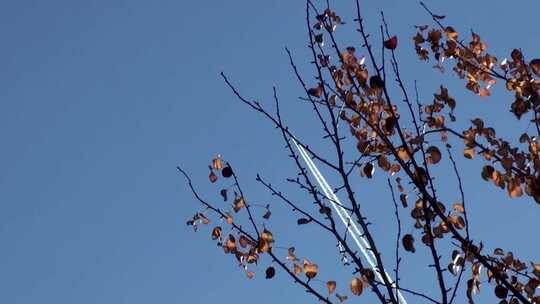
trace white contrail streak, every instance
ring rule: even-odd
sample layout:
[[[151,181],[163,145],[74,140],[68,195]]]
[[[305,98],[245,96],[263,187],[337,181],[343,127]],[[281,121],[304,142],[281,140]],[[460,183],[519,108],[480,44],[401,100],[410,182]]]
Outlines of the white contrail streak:
[[[333,191],[322,174],[307,153],[303,147],[299,145],[293,137],[292,141],[299,152],[311,173],[314,176],[325,195],[347,229],[367,261],[378,277],[380,281],[384,281],[380,272],[377,268],[374,260],[376,260],[372,251],[366,249],[370,247],[359,228],[351,217],[343,207],[342,203]],[[400,304],[408,304],[399,290],[397,292]],[[384,272],[385,276],[393,288],[397,287],[387,272]]]

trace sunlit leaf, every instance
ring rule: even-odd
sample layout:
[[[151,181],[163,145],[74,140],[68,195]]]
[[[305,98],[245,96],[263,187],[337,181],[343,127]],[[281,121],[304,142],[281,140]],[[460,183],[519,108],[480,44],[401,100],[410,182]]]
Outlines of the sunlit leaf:
[[[216,170],[221,170],[222,168],[222,162],[219,154],[217,157],[213,159],[212,166],[213,169]]]
[[[309,261],[305,259],[304,262],[304,272],[307,278],[312,279],[317,275],[318,271],[318,265],[310,262]]]
[[[466,158],[471,159],[474,157],[475,153],[474,149],[472,148],[468,148],[464,150],[464,155]]]
[[[453,210],[460,213],[464,213],[465,212],[464,205],[459,203],[456,203],[452,205],[453,209]]]
[[[236,212],[237,212],[243,208],[244,206],[245,208],[245,201],[243,197],[241,196],[237,198],[236,199],[233,206],[233,210]]]
[[[273,236],[271,232],[265,229],[261,235],[261,238],[265,241],[269,243],[271,243],[275,240],[273,240]]]
[[[233,217],[229,214],[227,214],[226,217],[226,221],[230,226],[233,222]]]
[[[302,269],[298,264],[294,264],[293,269],[293,270],[296,275],[298,275],[302,273]]]
[[[359,278],[355,277],[356,278],[353,278],[350,284],[350,288],[353,295],[359,296],[361,295],[363,290],[363,286],[362,282]]]
[[[239,243],[242,248],[246,248],[247,246],[250,242],[248,238],[244,235],[241,235],[239,238]]]

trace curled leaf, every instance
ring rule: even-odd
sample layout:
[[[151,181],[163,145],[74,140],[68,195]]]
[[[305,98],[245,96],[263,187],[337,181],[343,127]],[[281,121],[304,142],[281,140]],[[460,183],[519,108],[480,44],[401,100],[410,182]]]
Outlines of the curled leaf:
[[[384,42],[384,47],[390,50],[392,50],[396,49],[398,42],[397,36],[394,36],[389,39],[385,41]]]

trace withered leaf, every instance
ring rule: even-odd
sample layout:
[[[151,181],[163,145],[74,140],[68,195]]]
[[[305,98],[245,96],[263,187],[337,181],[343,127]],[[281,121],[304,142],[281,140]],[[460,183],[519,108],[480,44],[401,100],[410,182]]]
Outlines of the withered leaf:
[[[377,75],[373,75],[375,76],[371,76],[369,81],[370,83],[370,87],[374,89],[379,89],[384,87],[384,83],[382,79]]]
[[[359,296],[362,294],[363,288],[362,280],[356,277],[354,278],[353,278],[350,284],[350,288],[353,295]]]
[[[437,164],[441,159],[442,158],[440,150],[436,147],[435,146],[431,146],[427,148],[426,152],[429,154],[428,163],[435,164]]]
[[[401,194],[400,195],[400,200],[404,208],[406,208],[408,206],[407,199],[408,195],[403,193]]]
[[[317,275],[318,271],[318,265],[310,262],[309,261],[305,259],[304,262],[304,272],[307,278],[312,279]]]
[[[220,226],[216,226],[212,231],[212,232],[211,236],[213,240],[217,240],[217,239],[221,238],[221,234],[222,230]]]
[[[536,76],[540,76],[540,59],[534,59],[530,61],[529,65],[531,69]]]
[[[508,291],[505,287],[501,285],[497,285],[494,290],[496,296],[501,299],[506,299],[507,295],[508,295]]]
[[[320,86],[317,87],[308,89],[308,94],[315,97],[319,98],[322,95],[323,91],[322,87]]]
[[[242,248],[247,248],[245,247],[249,244],[249,240],[248,239],[245,235],[241,235],[239,239],[239,243]]]
[[[233,217],[229,214],[227,214],[226,217],[226,221],[229,225],[233,223]]]
[[[265,229],[261,235],[261,238],[265,241],[269,243],[271,243],[275,240],[273,240],[273,236],[271,232]]]
[[[294,264],[293,269],[293,270],[296,275],[298,275],[302,273],[302,269],[298,264]]]
[[[397,48],[398,41],[397,36],[394,36],[389,39],[385,41],[384,42],[384,47],[390,50],[393,50]]]
[[[328,281],[326,284],[328,291],[329,294],[335,293],[334,292],[336,288],[336,282],[334,281]]]
[[[349,298],[345,295],[341,295],[337,293],[336,292],[336,297],[341,303],[347,300]]]
[[[244,206],[245,208],[245,201],[243,197],[241,196],[237,198],[236,199],[233,206],[233,210],[236,212],[237,212],[243,208]]]
[[[275,271],[274,267],[271,266],[267,268],[265,272],[266,275],[266,279],[270,279],[274,277],[275,273]]]
[[[310,221],[310,219],[305,218],[301,218],[297,220],[297,224],[300,225],[304,225],[309,223]]]
[[[468,148],[464,150],[464,155],[466,158],[471,159],[473,158],[475,154],[475,150],[472,148]]]
[[[267,220],[269,219],[271,215],[271,212],[268,208],[267,210],[263,216],[263,218]]]
[[[221,170],[222,168],[222,162],[220,156],[218,155],[217,157],[213,159],[212,166],[213,169],[216,170]]]
[[[405,250],[413,253],[415,252],[414,239],[414,237],[410,234],[405,234],[402,239],[403,247],[404,245]]]
[[[232,168],[228,165],[222,169],[222,176],[226,178],[230,178],[233,174],[233,172]]]
[[[227,189],[223,189],[219,191],[221,192],[220,193],[223,198],[224,201],[227,201],[228,200],[228,196]]]
[[[375,169],[373,165],[371,163],[367,163],[363,168],[363,171],[362,169],[364,176],[366,176],[368,178],[372,178]]]
[[[465,211],[463,204],[458,203],[454,203],[456,204],[453,204],[453,210],[460,213],[464,213]]]
[[[209,175],[209,179],[211,183],[215,183],[218,179],[217,175],[212,171],[211,171]]]

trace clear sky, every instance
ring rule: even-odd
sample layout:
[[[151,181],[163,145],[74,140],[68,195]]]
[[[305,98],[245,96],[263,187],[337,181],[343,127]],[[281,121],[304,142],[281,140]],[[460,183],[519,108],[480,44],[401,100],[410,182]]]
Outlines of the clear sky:
[[[277,131],[235,99],[219,77],[219,71],[225,71],[244,93],[272,107],[271,87],[277,85],[287,119],[298,134],[315,145],[320,133],[308,109],[297,102],[301,92],[292,77],[283,46],[291,48],[307,80],[313,75],[307,68],[304,1],[112,0],[103,1],[43,0],[0,1],[0,185],[0,303],[232,303],[314,302],[280,270],[272,282],[262,279],[266,260],[250,282],[231,256],[224,256],[210,239],[210,228],[194,233],[184,223],[199,208],[174,166],[181,165],[190,173],[203,194],[215,189],[208,185],[206,165],[219,152],[234,164],[251,196],[278,206],[252,179],[257,172],[284,190],[295,191],[283,178],[294,176],[293,165],[288,161]],[[362,1],[369,29],[377,32],[379,9],[384,9],[392,32],[399,36],[398,52],[408,85],[418,79],[422,97],[428,101],[441,82],[449,86],[463,112],[462,123],[478,115],[491,115],[491,122],[502,124],[501,133],[518,128],[507,110],[512,99],[504,92],[486,101],[463,91],[453,75],[442,75],[416,60],[411,40],[415,25],[430,23],[430,19],[415,1]],[[519,251],[525,261],[540,259],[537,245],[531,244],[539,209],[529,198],[509,201],[499,191],[479,179],[480,162],[459,160],[459,165],[473,177],[465,181],[474,236],[491,248],[498,246]],[[530,58],[539,56],[537,16],[540,6],[538,0],[518,1],[426,1],[436,11],[448,16],[445,20],[465,34],[473,27],[489,44],[494,53],[503,58],[514,47],[522,47]],[[276,207],[271,226],[282,246],[296,245],[300,255],[321,263],[321,279],[337,279],[338,291],[346,291],[351,272],[336,267],[334,244],[309,226],[294,232],[296,218]],[[383,217],[391,204],[385,187],[376,192],[366,192],[366,182],[358,179],[358,191],[384,249],[392,249],[395,228],[392,219]],[[414,270],[430,262],[422,252],[403,263],[408,286],[432,285],[432,281]],[[350,23],[353,1],[335,1],[338,12]],[[346,33],[342,43],[359,47],[358,38]],[[458,200],[457,189],[447,189],[449,203]],[[309,204],[309,198],[297,193],[290,196]]]

